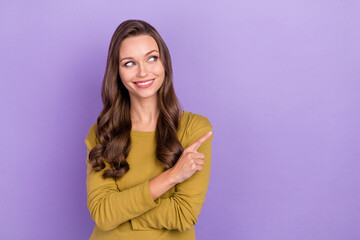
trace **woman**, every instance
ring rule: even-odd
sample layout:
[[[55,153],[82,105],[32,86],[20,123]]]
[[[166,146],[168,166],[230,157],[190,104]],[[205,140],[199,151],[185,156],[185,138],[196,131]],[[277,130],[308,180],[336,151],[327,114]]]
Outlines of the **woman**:
[[[85,139],[87,147],[87,203],[91,217],[96,224],[90,239],[158,239],[195,239],[194,227],[205,199],[210,175],[212,127],[208,119],[201,115],[181,110],[173,88],[171,59],[167,46],[156,30],[143,20],[127,20],[119,25],[111,39],[102,90],[103,109],[99,115],[96,123],[92,125]]]

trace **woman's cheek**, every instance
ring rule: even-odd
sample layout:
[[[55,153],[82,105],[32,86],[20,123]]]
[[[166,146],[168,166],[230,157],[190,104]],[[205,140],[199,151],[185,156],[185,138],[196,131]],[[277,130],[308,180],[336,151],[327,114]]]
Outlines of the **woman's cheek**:
[[[122,80],[127,82],[132,81],[133,78],[135,74],[133,73],[136,71],[127,69],[126,70],[122,70],[119,75],[120,75],[120,77]]]
[[[164,69],[162,65],[163,64],[156,64],[158,65],[154,66],[153,72],[157,74],[157,75],[161,75],[164,71]]]

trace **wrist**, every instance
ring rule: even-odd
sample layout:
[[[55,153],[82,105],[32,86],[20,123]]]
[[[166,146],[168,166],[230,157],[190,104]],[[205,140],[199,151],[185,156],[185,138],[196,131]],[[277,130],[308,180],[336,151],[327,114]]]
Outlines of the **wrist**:
[[[149,181],[149,189],[151,196],[154,200],[161,196],[171,188],[177,184],[177,179],[175,174],[173,170],[169,169],[160,174]]]
[[[177,176],[174,171],[173,168],[171,168],[165,171],[166,175],[167,173],[167,178],[171,186],[172,187],[179,183]]]

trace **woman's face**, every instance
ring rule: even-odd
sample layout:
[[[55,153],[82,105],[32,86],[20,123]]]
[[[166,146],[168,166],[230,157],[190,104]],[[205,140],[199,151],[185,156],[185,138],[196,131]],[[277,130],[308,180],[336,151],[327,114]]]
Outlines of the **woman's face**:
[[[119,54],[119,75],[124,85],[129,92],[131,98],[145,98],[154,97],[164,81],[165,75],[165,70],[160,58],[159,50],[156,42],[153,37],[146,35],[140,35],[138,36],[132,36],[124,39],[120,45]]]

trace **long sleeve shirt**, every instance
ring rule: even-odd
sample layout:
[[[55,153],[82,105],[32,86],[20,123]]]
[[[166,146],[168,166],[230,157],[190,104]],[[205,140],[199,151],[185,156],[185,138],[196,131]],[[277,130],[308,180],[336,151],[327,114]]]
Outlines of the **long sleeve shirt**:
[[[131,149],[127,158],[130,170],[118,180],[111,178],[102,179],[102,173],[111,166],[105,161],[105,168],[97,172],[93,171],[88,158],[91,149],[99,143],[96,132],[98,124],[94,123],[91,127],[86,137],[85,141],[87,148],[87,157],[86,161],[87,167],[87,204],[91,217],[96,224],[90,238],[94,240],[120,240],[124,239],[159,240],[183,239],[190,240],[196,239],[194,227],[198,219],[208,188],[211,164],[211,141],[214,134],[202,144],[197,151],[205,155],[203,168],[195,173],[187,180],[174,186],[156,200],[152,199],[149,188],[149,181],[164,171],[163,164],[156,158],[156,143],[155,132],[131,131]],[[178,133],[178,138],[183,148],[187,147],[207,132],[212,131],[212,126],[207,118],[201,115],[190,112],[184,110]]]

